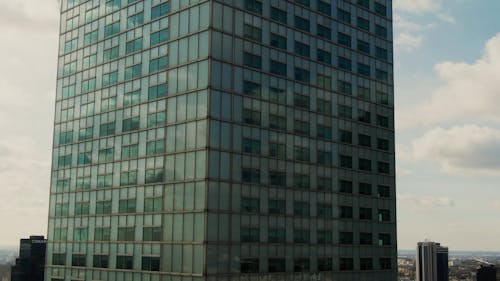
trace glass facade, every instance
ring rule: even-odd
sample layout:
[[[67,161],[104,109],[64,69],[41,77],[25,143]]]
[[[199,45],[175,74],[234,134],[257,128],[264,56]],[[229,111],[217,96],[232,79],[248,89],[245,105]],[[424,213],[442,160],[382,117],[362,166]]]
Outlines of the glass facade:
[[[249,280],[396,280],[396,242],[392,36],[392,0],[268,0],[63,0],[62,5],[49,220],[46,280],[142,280],[146,281]]]

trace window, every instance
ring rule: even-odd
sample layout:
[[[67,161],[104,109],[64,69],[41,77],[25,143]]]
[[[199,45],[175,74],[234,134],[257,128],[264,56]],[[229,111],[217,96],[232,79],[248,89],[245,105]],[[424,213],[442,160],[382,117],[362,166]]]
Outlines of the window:
[[[331,257],[321,257],[319,258],[318,259],[318,271],[332,271],[333,269],[333,262]]]
[[[372,243],[372,233],[360,232],[359,244],[364,245],[371,245]]]
[[[56,217],[67,216],[69,215],[69,203],[57,203],[55,207],[55,214],[54,214]]]
[[[85,16],[85,23],[88,23],[98,18],[99,14],[99,7],[96,7],[90,10],[86,11]]]
[[[318,36],[326,39],[331,40],[332,36],[331,35],[331,29],[325,26],[317,24],[317,34]]]
[[[246,168],[242,168],[241,173],[242,173],[241,178],[242,182],[253,183],[259,183],[260,181],[260,170],[258,169]]]
[[[296,201],[294,203],[294,215],[299,216],[309,216],[310,214],[310,209],[309,204],[308,202]]]
[[[131,256],[117,255],[116,260],[116,268],[119,269],[129,269],[129,270],[133,269],[133,256]]]
[[[259,154],[260,154],[261,150],[261,142],[258,140],[251,139],[247,138],[243,138],[242,143],[242,151],[246,153]]]
[[[150,60],[149,65],[149,73],[151,73],[166,69],[168,65],[168,60],[167,56],[163,56],[165,57],[161,57],[154,59]]]
[[[116,109],[116,100],[117,100],[116,96],[112,96],[114,97],[105,98],[101,100],[101,111],[104,112]]]
[[[379,115],[377,115],[376,121],[378,126],[381,126],[387,128],[389,127],[389,118],[385,116]]]
[[[339,44],[344,46],[351,47],[351,36],[347,34],[340,32],[338,32],[338,42]]]
[[[294,106],[300,107],[301,108],[308,109],[309,107],[309,96],[299,94],[295,93],[297,94],[294,94]]]
[[[353,232],[339,232],[339,243],[343,245],[349,245],[353,244]]]
[[[119,54],[119,47],[117,46],[115,47],[114,47],[104,50],[103,55],[104,61],[106,62],[116,58],[118,58]]]
[[[86,228],[75,228],[73,234],[73,240],[76,241],[87,241],[88,239],[88,229]]]
[[[352,84],[349,82],[341,80],[339,80],[337,81],[338,87],[338,91],[342,93],[351,95],[352,93]]]
[[[96,209],[95,213],[98,214],[111,214],[112,203],[109,199],[109,201],[97,201],[96,204]]]
[[[317,243],[320,244],[329,244],[333,243],[332,234],[332,232],[328,230],[320,230],[318,231],[317,232]]]
[[[162,237],[162,234],[161,227],[144,227],[143,230],[143,241],[161,241]]]
[[[339,138],[340,142],[345,143],[352,143],[352,132],[345,130],[339,130]]]
[[[94,30],[94,31],[84,34],[84,45],[86,46],[97,42],[98,38],[98,30]]]
[[[340,269],[342,271],[353,270],[354,268],[354,263],[352,258],[340,258],[339,270]]]
[[[89,202],[76,202],[75,204],[74,211],[74,215],[77,216],[88,215],[89,213]]]
[[[244,34],[243,34],[245,38],[256,41],[261,41],[262,39],[262,30],[259,28],[251,25],[245,24],[244,27]]]
[[[260,232],[259,228],[242,227],[240,231],[240,241],[244,243],[260,242],[259,241]]]
[[[155,212],[162,211],[163,207],[163,201],[162,197],[151,197],[149,198],[145,198],[144,201],[144,212]]]
[[[106,9],[106,13],[110,13],[120,8],[121,4],[121,0],[107,0],[105,4]]]
[[[118,82],[118,71],[114,71],[109,73],[103,74],[102,79],[102,86],[105,87],[110,85],[115,84]]]
[[[360,270],[372,270],[373,268],[373,262],[372,258],[360,258]]]
[[[318,150],[317,153],[317,163],[321,165],[324,165],[331,166],[333,162],[332,155],[332,153],[328,151],[322,151]]]
[[[252,54],[247,52],[244,52],[243,57],[244,65],[252,68],[261,69],[262,67],[262,61],[261,56]]]
[[[151,14],[151,20],[161,17],[169,13],[169,2],[168,2],[152,7]]]
[[[168,29],[164,29],[150,34],[150,45],[152,46],[165,42],[169,40],[169,34]]]
[[[162,168],[158,168],[156,169],[146,169],[145,174],[145,182],[146,184],[151,183],[156,183],[163,182],[164,180],[164,169]]]
[[[295,53],[302,56],[309,57],[310,55],[310,49],[309,45],[296,41],[295,42]]]
[[[347,155],[339,155],[339,165],[341,168],[345,168],[352,169],[352,157]]]
[[[371,137],[370,135],[358,134],[358,145],[368,147],[372,146],[371,145]]]
[[[165,149],[165,141],[163,140],[158,140],[154,141],[150,141],[146,143],[146,155],[153,155],[160,154],[164,153]]]
[[[73,140],[73,131],[68,131],[66,132],[61,132],[59,136],[59,143],[60,145],[65,144],[71,143]]]
[[[389,149],[389,140],[385,139],[378,138],[377,141],[377,147],[378,149],[388,151]]]
[[[286,146],[285,144],[275,143],[269,143],[269,156],[278,158],[283,159],[287,158],[286,157]]]
[[[260,203],[258,198],[252,198],[242,197],[241,200],[241,212],[246,213],[259,213],[260,211]]]
[[[371,160],[362,158],[359,158],[358,165],[358,169],[364,171],[371,171],[372,169],[372,165]]]
[[[304,31],[309,32],[310,30],[310,25],[309,20],[306,19],[298,16],[295,16],[295,24],[294,26],[299,29]]]
[[[389,78],[388,76],[388,72],[380,69],[376,69],[375,76],[376,79],[387,82]]]
[[[323,191],[331,191],[332,187],[332,179],[329,177],[318,177],[317,180],[317,189]]]
[[[96,65],[97,61],[97,54],[92,54],[94,55],[90,55],[83,58],[83,67],[84,69],[92,67]]]
[[[294,272],[308,272],[310,267],[310,262],[309,258],[297,258],[295,259],[294,260]]]
[[[96,227],[94,231],[94,240],[97,241],[109,241],[110,239],[110,228],[108,227]]]
[[[111,36],[120,32],[120,23],[118,20],[117,22],[109,24],[104,27],[104,36],[105,38]]]
[[[287,122],[286,118],[281,116],[270,114],[269,117],[269,126],[271,129],[282,130],[286,130],[287,128]]]
[[[390,214],[390,210],[384,209],[379,209],[378,212],[378,221],[381,222],[390,222],[391,220]]]
[[[388,51],[385,49],[377,46],[375,49],[375,56],[380,59],[384,60],[388,60]]]
[[[122,146],[121,155],[121,159],[123,160],[133,158],[137,158],[138,154],[138,144],[133,144],[129,145],[126,145]]]
[[[345,10],[339,8],[338,10],[337,8],[337,18],[342,22],[349,24],[351,23],[351,13]]]
[[[273,171],[269,171],[269,183],[270,185],[285,186],[286,184],[286,174],[285,172]]]
[[[329,64],[333,63],[332,62],[331,53],[320,49],[317,49],[317,60],[324,63]]]
[[[332,206],[331,204],[318,204],[317,207],[317,216],[321,218],[328,218],[332,217],[333,213]]]
[[[318,73],[317,76],[317,86],[324,89],[331,90],[332,88],[332,82],[331,77],[324,75],[322,75]]]
[[[293,234],[294,238],[294,243],[310,243],[310,233],[309,229],[295,229]]]
[[[369,9],[369,0],[357,0],[357,4],[366,8]]]
[[[240,261],[240,272],[243,273],[255,273],[259,272],[259,259],[257,258],[241,258]]]
[[[262,88],[260,84],[254,82],[248,81],[244,80],[246,81],[243,81],[243,93],[246,95],[258,98],[259,97],[261,96],[261,88]]]
[[[380,3],[376,2],[375,1],[375,5],[374,7],[375,13],[376,13],[382,16],[386,16],[387,14],[387,10],[386,6]]]
[[[286,37],[273,33],[271,33],[270,38],[270,45],[277,48],[285,50],[287,49],[287,41]]]
[[[287,24],[287,12],[277,8],[273,7],[271,7],[271,19],[272,19],[279,22],[283,24]]]
[[[271,243],[285,243],[286,241],[286,230],[282,228],[270,228],[268,231],[268,242]]]
[[[344,180],[339,180],[339,192],[344,193],[352,193],[353,188],[353,184],[352,181]]]
[[[133,227],[119,227],[118,229],[117,240],[120,241],[134,241],[135,239],[135,228]]]
[[[143,39],[142,37],[131,41],[128,41],[126,44],[126,54],[128,54],[141,50],[143,45]]]
[[[123,200],[119,200],[119,213],[135,213],[136,211],[136,199],[121,199]]]
[[[247,109],[243,109],[242,115],[243,123],[249,124],[252,125],[260,125],[261,123],[261,113],[258,111]]]
[[[58,159],[58,168],[62,168],[71,166],[72,156],[70,153],[69,155],[59,156]]]
[[[98,175],[97,178],[97,187],[100,188],[104,188],[111,187],[113,184],[113,175],[112,173],[110,174]]]
[[[317,2],[317,9],[319,12],[327,15],[331,15],[331,7],[330,3],[319,0]]]
[[[357,42],[357,47],[358,51],[368,54],[370,54],[370,44],[368,42],[361,40],[358,39]]]
[[[310,81],[310,73],[308,70],[296,67],[295,68],[294,72],[295,74],[295,80],[300,81],[305,83],[309,83]]]
[[[167,84],[160,84],[158,85],[149,87],[148,92],[148,100],[161,98],[166,96],[167,92]]]
[[[129,29],[137,27],[140,25],[142,25],[144,21],[144,16],[143,12],[141,12],[134,15],[129,16],[127,19],[127,28]]]
[[[362,99],[369,100],[370,100],[370,89],[365,87],[358,86],[357,96]]]
[[[73,97],[75,94],[76,88],[75,84],[67,86],[66,86],[62,88],[62,97],[65,98]]]
[[[78,154],[77,163],[77,165],[87,165],[92,163],[92,159],[91,152],[83,152]]]
[[[339,68],[347,71],[351,71],[352,69],[352,61],[350,59],[343,57],[339,56],[338,59],[338,66]]]
[[[332,127],[324,125],[317,124],[317,137],[320,138],[328,139],[332,139]]]
[[[381,197],[386,198],[390,198],[390,187],[385,185],[378,185],[377,188],[378,192],[378,196]]]
[[[304,189],[309,189],[310,187],[310,179],[309,175],[301,174],[294,174],[294,187]]]
[[[93,258],[93,267],[98,268],[108,268],[109,260],[109,256],[107,255],[94,255]]]
[[[286,63],[282,63],[277,61],[271,60],[270,63],[270,72],[277,75],[283,76],[287,76],[287,67]]]
[[[377,169],[378,173],[389,174],[390,172],[390,167],[389,163],[383,162],[377,162]]]
[[[148,115],[147,118],[147,127],[150,128],[164,125],[166,120],[165,117],[165,112],[156,112],[158,113],[153,113]]]
[[[339,206],[340,212],[340,218],[345,219],[352,219],[353,217],[353,210],[352,206]]]
[[[358,191],[360,195],[371,195],[372,193],[372,185],[369,183],[364,183],[360,182],[358,186]]]
[[[391,241],[391,235],[387,233],[379,233],[378,238],[378,245],[381,246],[388,246],[392,244]]]
[[[128,67],[125,68],[125,80],[128,80],[140,77],[142,74],[142,65],[140,64],[136,64],[138,65],[135,65]]]
[[[76,190],[86,190],[90,189],[90,180],[91,180],[90,176],[85,176],[87,177],[78,177],[76,180]]]
[[[369,20],[366,19],[358,16],[357,19],[357,27],[364,30],[369,31],[370,29],[370,24]]]
[[[362,220],[372,220],[372,210],[371,208],[367,208],[361,207],[359,210],[359,218]]]
[[[133,117],[122,120],[122,132],[127,132],[137,130],[140,128],[140,119],[138,115],[137,117]]]
[[[392,265],[391,258],[380,258],[379,261],[380,269],[383,270],[388,270],[392,269]]]
[[[284,258],[269,258],[268,261],[268,272],[272,273],[275,272],[285,272],[286,270],[286,259]]]
[[[295,0],[295,2],[308,7],[310,6],[310,0]]]
[[[156,257],[144,256],[142,258],[142,264],[141,269],[145,271],[160,271],[160,257]]]
[[[86,254],[73,254],[72,257],[72,266],[83,267],[87,266],[86,265]]]
[[[66,42],[64,48],[64,53],[68,53],[73,51],[77,49],[78,45],[78,39],[73,39],[73,40]]]
[[[269,90],[269,100],[271,101],[280,103],[285,104],[286,102],[286,90],[272,87],[270,87]]]
[[[245,9],[251,12],[262,14],[262,2],[255,0],[245,0],[244,5]]]
[[[338,115],[343,118],[353,119],[352,118],[352,108],[350,106],[344,105],[339,104],[338,107]]]
[[[375,27],[375,33],[376,35],[381,37],[386,38],[388,37],[388,32],[386,27],[376,24]]]
[[[286,212],[286,204],[285,200],[273,199],[269,199],[268,204],[268,210],[269,214],[285,214]]]

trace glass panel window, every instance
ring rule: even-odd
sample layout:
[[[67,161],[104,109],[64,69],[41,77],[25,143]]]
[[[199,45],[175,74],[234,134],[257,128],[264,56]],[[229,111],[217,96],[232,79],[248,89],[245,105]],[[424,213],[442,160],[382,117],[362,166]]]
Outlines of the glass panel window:
[[[156,6],[152,7],[151,14],[151,20],[161,17],[169,13],[169,2],[167,2]]]

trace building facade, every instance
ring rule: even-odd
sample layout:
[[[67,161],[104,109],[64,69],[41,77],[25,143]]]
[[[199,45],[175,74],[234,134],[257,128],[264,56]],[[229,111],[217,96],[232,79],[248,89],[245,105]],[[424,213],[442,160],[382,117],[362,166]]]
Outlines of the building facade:
[[[44,270],[46,258],[46,250],[47,240],[42,236],[30,236],[30,238],[20,240],[20,247],[19,256],[16,260],[15,265],[11,269],[11,281],[44,281]]]
[[[416,266],[416,273],[417,281],[449,281],[448,258],[448,248],[442,246],[438,243],[426,241],[427,242],[419,242],[417,247]]]
[[[392,0],[210,0],[62,0],[49,223],[48,263],[45,280],[143,280],[151,281],[254,280],[359,280],[395,281],[397,276],[394,143]]]
[[[482,265],[477,269],[476,276],[476,280],[479,281],[496,281],[497,279],[497,270],[495,266],[493,265]]]

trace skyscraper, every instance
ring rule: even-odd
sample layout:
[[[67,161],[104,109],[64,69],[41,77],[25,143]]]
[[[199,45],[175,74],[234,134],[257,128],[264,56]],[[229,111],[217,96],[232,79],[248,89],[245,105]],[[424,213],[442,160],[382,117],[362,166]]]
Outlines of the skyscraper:
[[[417,247],[416,266],[416,271],[417,281],[449,281],[448,274],[449,276],[448,265],[448,248],[442,246],[438,243],[428,241],[424,242],[419,242]]]
[[[148,280],[155,281],[248,280],[249,276],[267,280],[396,280],[396,250],[392,35],[392,0],[269,0],[208,1],[198,0],[63,0],[62,5],[50,207],[47,280]]]
[[[30,238],[20,240],[20,247],[19,256],[11,270],[11,281],[44,281],[44,271],[46,256],[46,244],[47,242],[43,236],[30,236]]]

